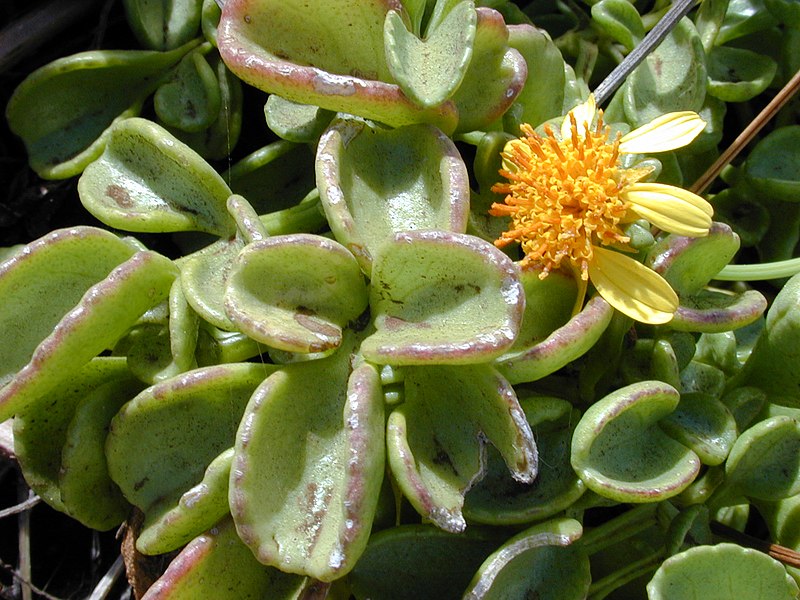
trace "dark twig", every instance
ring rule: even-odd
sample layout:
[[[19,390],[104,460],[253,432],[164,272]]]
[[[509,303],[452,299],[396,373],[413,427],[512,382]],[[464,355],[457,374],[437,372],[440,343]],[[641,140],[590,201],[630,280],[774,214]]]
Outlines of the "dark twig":
[[[710,528],[713,533],[733,541],[740,545],[758,550],[765,553],[786,565],[791,566],[796,568],[800,568],[800,553],[786,547],[756,538],[715,521],[710,522]]]
[[[593,92],[598,106],[603,104],[631,73],[663,40],[680,20],[691,10],[698,0],[676,0],[671,7],[645,37],[601,83]]]
[[[773,99],[740,134],[709,168],[692,186],[690,190],[697,194],[702,194],[721,172],[748,144],[753,138],[800,89],[800,69]]]

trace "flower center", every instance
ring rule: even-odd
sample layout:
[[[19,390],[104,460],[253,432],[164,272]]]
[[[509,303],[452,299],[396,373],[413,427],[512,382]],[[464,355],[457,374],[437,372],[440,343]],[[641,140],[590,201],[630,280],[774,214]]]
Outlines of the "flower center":
[[[593,130],[585,123],[579,132],[575,116],[570,112],[571,134],[568,139],[558,141],[549,126],[545,126],[546,137],[539,136],[527,123],[520,128],[526,137],[510,142],[503,154],[505,168],[499,172],[510,182],[496,184],[491,190],[506,195],[505,204],[494,203],[489,214],[511,217],[512,227],[495,242],[499,248],[517,240],[526,254],[523,265],[542,265],[541,278],[545,278],[551,270],[560,268],[565,259],[570,267],[577,270],[583,280],[588,280],[588,267],[593,255],[592,245],[626,244],[629,240],[621,231],[619,225],[629,206],[619,197],[626,184],[619,172],[619,135],[613,142],[609,141],[610,129],[602,125],[602,114]]]

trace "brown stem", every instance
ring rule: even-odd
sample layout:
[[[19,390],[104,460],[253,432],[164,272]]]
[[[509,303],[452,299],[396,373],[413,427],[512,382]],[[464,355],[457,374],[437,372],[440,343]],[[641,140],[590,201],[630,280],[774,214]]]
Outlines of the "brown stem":
[[[800,89],[800,69],[773,99],[741,133],[719,157],[714,163],[689,189],[696,194],[702,194],[705,190],[716,178],[720,173],[747,145],[752,139]]]
[[[720,536],[731,540],[743,546],[755,549],[765,553],[782,563],[796,568],[800,568],[800,553],[786,547],[756,538],[715,521],[710,522],[711,531]]]

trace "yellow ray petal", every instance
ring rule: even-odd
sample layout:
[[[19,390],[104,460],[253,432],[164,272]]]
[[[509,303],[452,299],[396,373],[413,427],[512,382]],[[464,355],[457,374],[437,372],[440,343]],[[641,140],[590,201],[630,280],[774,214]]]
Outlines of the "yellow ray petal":
[[[683,111],[665,114],[623,136],[620,141],[619,152],[625,154],[654,153],[667,151],[682,147],[690,143],[705,128],[706,123],[697,113],[690,111]]]
[[[575,116],[579,134],[584,134],[585,130],[585,124],[591,125],[595,118],[597,112],[595,99],[592,93],[585,102],[578,105],[569,111]],[[561,135],[562,139],[571,139],[571,121],[567,115],[562,123],[561,128]]]
[[[658,274],[628,256],[603,248],[595,247],[593,259],[589,265],[589,278],[603,298],[616,309],[636,320],[647,324],[662,324],[670,321],[678,307],[678,297],[668,283]]]
[[[713,208],[704,199],[684,189],[663,184],[651,183],[639,183],[628,186],[619,196],[631,204],[631,208],[643,218],[649,221],[654,225],[668,232],[694,237],[706,236],[710,227]]]

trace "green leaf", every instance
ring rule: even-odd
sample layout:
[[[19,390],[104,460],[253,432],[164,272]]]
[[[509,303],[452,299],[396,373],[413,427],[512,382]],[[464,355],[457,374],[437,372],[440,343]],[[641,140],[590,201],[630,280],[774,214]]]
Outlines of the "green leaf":
[[[227,518],[207,533],[192,540],[170,564],[166,571],[149,589],[146,596],[151,599],[192,600],[199,598],[213,598],[217,600],[259,600],[267,597],[273,600],[293,600],[302,596],[307,580],[302,577],[285,573],[258,563],[247,546],[242,543],[231,520]],[[219,585],[224,580],[226,585]]]
[[[672,437],[695,452],[704,464],[713,466],[721,464],[726,458],[738,434],[736,422],[724,404],[715,398],[696,393],[690,393],[681,395],[681,400],[675,411],[660,421],[661,428]]]
[[[237,435],[231,475],[230,506],[239,534],[261,563],[326,581],[339,578],[351,570],[366,546],[376,508],[384,470],[384,429],[383,400],[377,371],[370,365],[350,366],[355,341],[347,338],[342,347],[330,357],[285,366],[265,380],[252,397]]]
[[[383,30],[387,13],[399,5],[382,0],[316,0],[312,6],[300,0],[245,0],[225,5],[218,29],[218,45],[222,58],[234,73],[249,84],[297,103],[313,105],[328,110],[356,115],[395,127],[415,123],[432,123],[446,131],[453,131],[457,118],[457,110],[451,102],[427,109],[418,106],[404,95],[399,86],[394,83],[385,58]]]
[[[670,234],[655,244],[648,253],[646,264],[663,277],[680,296],[692,296],[704,288],[735,255],[740,245],[738,237],[729,226],[722,223],[713,223],[707,236],[693,238]]]
[[[580,548],[570,546],[582,533],[582,526],[576,520],[563,518],[536,525],[518,534],[506,542],[486,559],[473,578],[464,596],[464,600],[504,600],[534,598],[545,600],[580,600],[587,597],[591,578],[588,558]]]
[[[204,473],[201,481],[183,493],[174,505],[154,519],[149,519],[147,525],[139,532],[136,542],[137,549],[144,554],[151,555],[163,554],[179,548],[212,527],[229,513],[228,498],[230,471],[234,450],[230,447],[211,461]]]
[[[486,476],[474,485],[465,496],[464,515],[469,522],[484,523],[491,525],[513,525],[543,520],[560,512],[575,502],[585,491],[585,486],[572,469],[569,460],[569,450],[573,429],[580,415],[567,401],[548,397],[529,397],[519,399],[531,428],[535,432],[539,454],[539,469],[534,485],[524,484],[512,478],[497,450],[491,447],[487,449]]]
[[[427,108],[437,106],[452,96],[464,78],[472,55],[477,19],[475,8],[471,0],[461,2],[437,3],[438,19],[430,23],[424,39],[417,37],[414,32],[408,30],[402,16],[392,9],[387,13],[384,28],[384,39],[387,65],[392,75],[406,95],[421,106]],[[439,7],[448,4],[444,12],[438,11]]]
[[[608,395],[588,408],[577,425],[572,441],[571,464],[588,488],[601,496],[621,502],[654,502],[677,495],[694,480],[700,470],[700,461],[693,452],[666,435],[658,426],[658,421],[674,411],[679,401],[679,393],[669,385],[656,381],[646,381],[626,386]]]
[[[338,120],[322,135],[317,153],[316,170],[321,199],[332,230],[337,239],[355,255],[365,273],[370,274],[373,259],[384,243],[399,231],[422,229],[438,229],[460,232],[465,231],[469,204],[469,182],[466,168],[453,142],[435,128],[423,125],[411,126],[393,130],[379,129],[357,120]]]
[[[730,452],[725,466],[726,484],[745,496],[771,501],[783,499],[800,493],[800,475],[798,470],[800,453],[800,422],[788,416],[775,416],[759,422],[748,429],[739,436]]]
[[[485,474],[484,446],[488,440],[498,449],[516,481],[526,483],[534,481],[538,466],[537,450],[530,427],[510,385],[489,366],[432,366],[408,368],[405,375],[405,402],[391,413],[387,427],[387,440],[389,464],[400,488],[419,513],[444,530],[456,533],[464,530],[466,524],[461,513],[465,492]]]
[[[466,132],[485,129],[504,115],[525,86],[527,71],[525,60],[519,52],[509,46],[509,30],[499,12],[486,7],[479,7],[477,11],[477,22],[472,59],[463,81],[452,97],[458,112],[457,132]]]
[[[141,43],[146,47],[157,50],[169,50],[187,42],[197,35],[200,23],[202,0],[124,0],[128,23]]]
[[[7,106],[6,113],[10,129],[25,142],[31,166],[42,177],[50,179],[64,179],[80,174],[84,168],[101,154],[110,128],[113,124],[137,114],[143,101],[165,77],[169,71],[197,42],[193,42],[170,52],[136,51],[90,51],[59,59],[37,70],[26,78],[15,91]]]
[[[125,359],[120,357],[100,357],[74,372],[69,385],[62,386],[49,394],[47,403],[14,419],[14,448],[28,485],[53,508],[65,512],[70,511],[61,496],[60,475],[63,460],[62,454],[69,435],[70,425],[82,401],[96,404],[91,398],[98,398],[116,411],[120,404],[119,400],[125,401],[131,393],[120,393],[116,399],[108,396],[110,391],[119,392],[119,384],[127,385],[134,392],[142,387],[134,382],[125,364]],[[108,529],[120,523],[125,517],[125,504],[123,499],[120,516],[119,493],[101,485],[99,489],[111,492],[109,497],[98,499],[100,503],[116,504],[110,514],[95,513],[92,507],[86,507],[76,516],[83,521],[89,515],[88,523],[101,529]],[[105,462],[101,439],[99,449],[87,441],[87,447],[72,450],[82,453],[80,457],[68,456],[70,460],[82,461],[91,469],[100,466],[104,472]],[[70,502],[69,506],[81,510],[80,502]],[[81,418],[92,417],[84,410]]]
[[[123,230],[150,232],[201,231],[227,237],[234,232],[234,224],[226,209],[226,200],[232,193],[219,174],[200,156],[161,127],[145,119],[133,118],[119,123],[111,129],[105,150],[99,159],[87,167],[79,181],[78,190],[82,203],[91,213],[106,224]]]
[[[597,26],[616,41],[620,43],[630,52],[644,39],[645,31],[641,17],[635,7],[626,0],[602,0],[591,7],[591,13],[593,21]]]
[[[239,363],[200,368],[159,383],[146,389],[125,405],[112,422],[106,446],[110,474],[129,501],[145,513],[145,528],[162,518],[163,514],[172,509],[185,492],[202,481],[207,467],[218,455],[232,446],[245,406],[253,392],[262,380],[276,370],[276,366],[254,363]]]
[[[700,38],[694,26],[688,19],[683,19],[665,39],[628,78],[624,88],[624,110],[628,120],[634,126],[640,126],[670,111],[689,110],[699,111],[703,105],[706,92],[707,78],[704,52]]]
[[[227,279],[224,304],[226,313],[237,328],[257,341],[278,349],[293,352],[322,352],[338,347],[342,338],[342,329],[358,317],[368,306],[367,288],[357,261],[347,249],[334,241],[309,233],[272,237],[249,244],[241,251],[232,265]]]
[[[363,342],[361,350],[367,360],[380,364],[464,364],[484,362],[500,355],[510,347],[518,331],[524,305],[523,291],[519,282],[518,268],[501,252],[486,242],[471,236],[440,231],[413,231],[397,234],[382,246],[373,268],[370,303],[376,331]]]
[[[800,302],[800,275],[795,275],[784,286],[773,302],[767,314],[766,325],[745,365],[739,382],[760,388],[769,394],[773,394],[790,399],[793,405],[800,404],[800,372],[797,368],[800,360],[800,312],[797,307]]]
[[[276,95],[270,95],[265,105],[264,112],[267,123],[272,131],[285,140],[298,143],[315,143],[327,127],[334,115],[331,111],[325,110],[313,105],[301,104],[287,100]]]
[[[611,321],[614,311],[606,301],[598,295],[591,299],[580,313],[571,318],[562,326],[551,332],[545,339],[526,348],[524,347],[502,355],[497,361],[497,369],[514,384],[538,380],[552,373],[586,353],[599,339]],[[525,325],[525,332],[531,333],[530,325]],[[530,315],[534,310],[527,310]]]
[[[138,319],[141,315],[167,297],[171,285],[177,274],[177,269],[171,261],[151,251],[140,251],[116,268],[104,279],[87,290],[80,302],[57,323],[50,334],[39,344],[28,362],[0,392],[0,421],[26,410],[39,401],[46,402],[46,395],[59,386],[71,380],[74,373],[93,358],[113,346]]]
[[[371,537],[365,552],[350,575],[353,593],[358,600],[409,600],[413,598],[435,598],[439,600],[459,600],[475,572],[490,553],[500,544],[501,540],[485,531],[468,529],[465,533],[454,535],[431,526],[421,525],[407,525],[381,531]]]
[[[57,230],[21,248],[0,266],[0,297],[4,307],[0,321],[0,337],[11,342],[0,345],[0,384],[6,384],[30,359],[35,349],[52,331],[64,315],[78,304],[87,290],[104,279],[113,269],[131,257],[138,250],[135,245],[106,231],[91,227],[78,227]]]
[[[653,600],[672,600],[680,598],[703,598],[707,600],[728,600],[733,592],[740,600],[760,600],[767,598],[778,600],[789,600],[797,597],[800,590],[795,582],[780,563],[763,552],[729,543],[723,543],[713,546],[697,546],[667,559],[659,568],[647,586],[648,599]]]
[[[770,133],[757,144],[748,157],[743,167],[744,175],[748,184],[758,193],[779,200],[790,202],[800,202],[800,179],[797,174],[800,167],[800,151],[797,146],[800,142],[800,125],[793,125],[779,128]]]
[[[184,57],[174,72],[172,80],[161,85],[154,94],[154,108],[159,118],[164,124],[189,132],[196,132],[207,128],[217,119],[221,105],[221,95],[216,74],[203,55],[202,50],[195,50]]]
[[[777,63],[769,57],[749,50],[729,47],[714,47],[707,56],[708,60],[708,94],[727,102],[741,102],[746,101],[756,96],[765,90],[773,80],[777,71]]]
[[[520,123],[527,123],[535,127],[550,119],[561,115],[564,98],[565,74],[565,63],[559,50],[547,33],[530,25],[508,25],[508,45],[519,52],[527,63],[527,79],[512,108],[504,116],[504,129],[517,135]],[[498,176],[495,170],[494,177],[496,182]]]

